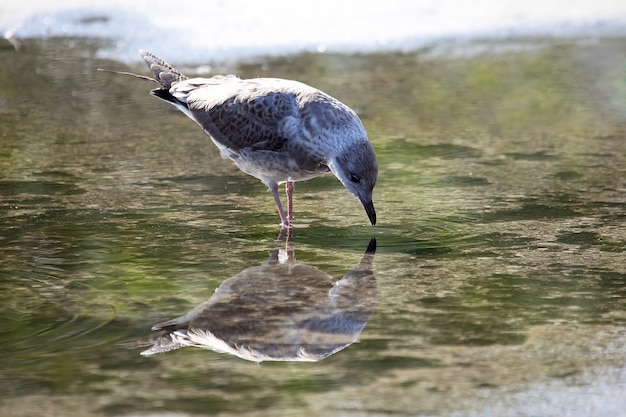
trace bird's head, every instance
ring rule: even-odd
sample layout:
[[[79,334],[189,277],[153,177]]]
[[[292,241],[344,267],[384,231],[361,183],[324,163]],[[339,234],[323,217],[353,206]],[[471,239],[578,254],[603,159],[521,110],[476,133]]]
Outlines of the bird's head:
[[[372,225],[376,225],[376,214],[372,199],[372,192],[377,180],[378,166],[376,155],[370,142],[365,139],[354,143],[346,147],[335,157],[329,163],[329,167],[332,172],[352,194],[356,196],[362,204],[369,218]]]

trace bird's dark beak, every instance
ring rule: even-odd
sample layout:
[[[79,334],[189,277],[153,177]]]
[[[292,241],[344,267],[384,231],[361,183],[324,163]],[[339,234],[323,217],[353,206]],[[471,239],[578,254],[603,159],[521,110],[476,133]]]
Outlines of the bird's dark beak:
[[[375,209],[373,203],[373,201],[365,201],[361,200],[363,206],[365,210],[372,225],[376,225],[376,214]]]

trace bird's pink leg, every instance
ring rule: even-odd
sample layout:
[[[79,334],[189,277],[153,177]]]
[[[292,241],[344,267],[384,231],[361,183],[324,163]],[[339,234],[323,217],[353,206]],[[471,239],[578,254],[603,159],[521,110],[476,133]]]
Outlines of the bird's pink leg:
[[[291,223],[285,213],[282,206],[278,192],[278,187],[277,183],[269,183],[269,189],[272,193],[275,200],[281,221],[281,228],[290,228],[292,227]]]
[[[285,185],[287,198],[288,200],[288,206],[287,217],[289,222],[292,223],[293,219],[293,194],[295,187],[295,185],[293,181],[287,181]]]

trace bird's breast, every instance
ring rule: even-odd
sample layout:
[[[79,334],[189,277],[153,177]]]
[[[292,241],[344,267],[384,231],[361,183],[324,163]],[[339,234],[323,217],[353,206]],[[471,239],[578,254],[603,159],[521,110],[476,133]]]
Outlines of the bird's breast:
[[[262,150],[249,148],[243,148],[238,154],[237,158],[231,158],[239,168],[246,173],[262,180],[270,180],[279,183],[289,181],[301,181],[314,178],[329,172],[329,168],[320,158],[313,156],[308,152],[304,150],[299,151],[293,150],[279,152]]]

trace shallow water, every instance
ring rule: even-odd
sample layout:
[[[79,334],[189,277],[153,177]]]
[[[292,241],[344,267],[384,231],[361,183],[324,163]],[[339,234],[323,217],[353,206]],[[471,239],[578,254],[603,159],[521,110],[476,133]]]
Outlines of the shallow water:
[[[355,108],[361,116],[379,157],[380,173],[374,196],[380,224],[371,228],[359,203],[331,175],[296,185],[296,228],[292,237],[296,262],[338,280],[359,263],[372,237],[378,242],[372,265],[377,299],[371,318],[365,312],[358,341],[317,362],[251,362],[232,355],[189,347],[144,358],[140,344],[153,337],[152,325],[181,316],[208,300],[225,280],[269,262],[278,232],[274,202],[261,183],[224,160],[200,129],[182,115],[147,94],[151,84],[95,71],[99,67],[126,69],[123,65],[94,59],[100,43],[70,38],[25,42],[17,52],[7,42],[0,50],[0,209],[1,293],[0,414],[25,417],[46,410],[47,415],[256,415],[383,416],[387,415],[618,416],[626,409],[626,273],[625,264],[626,152],[624,61],[626,42],[620,38],[566,40],[526,39],[476,45],[470,50],[495,50],[499,53],[440,55],[440,51],[371,55],[304,55],[245,63],[223,70],[246,77],[273,76],[298,79],[321,88]]]

